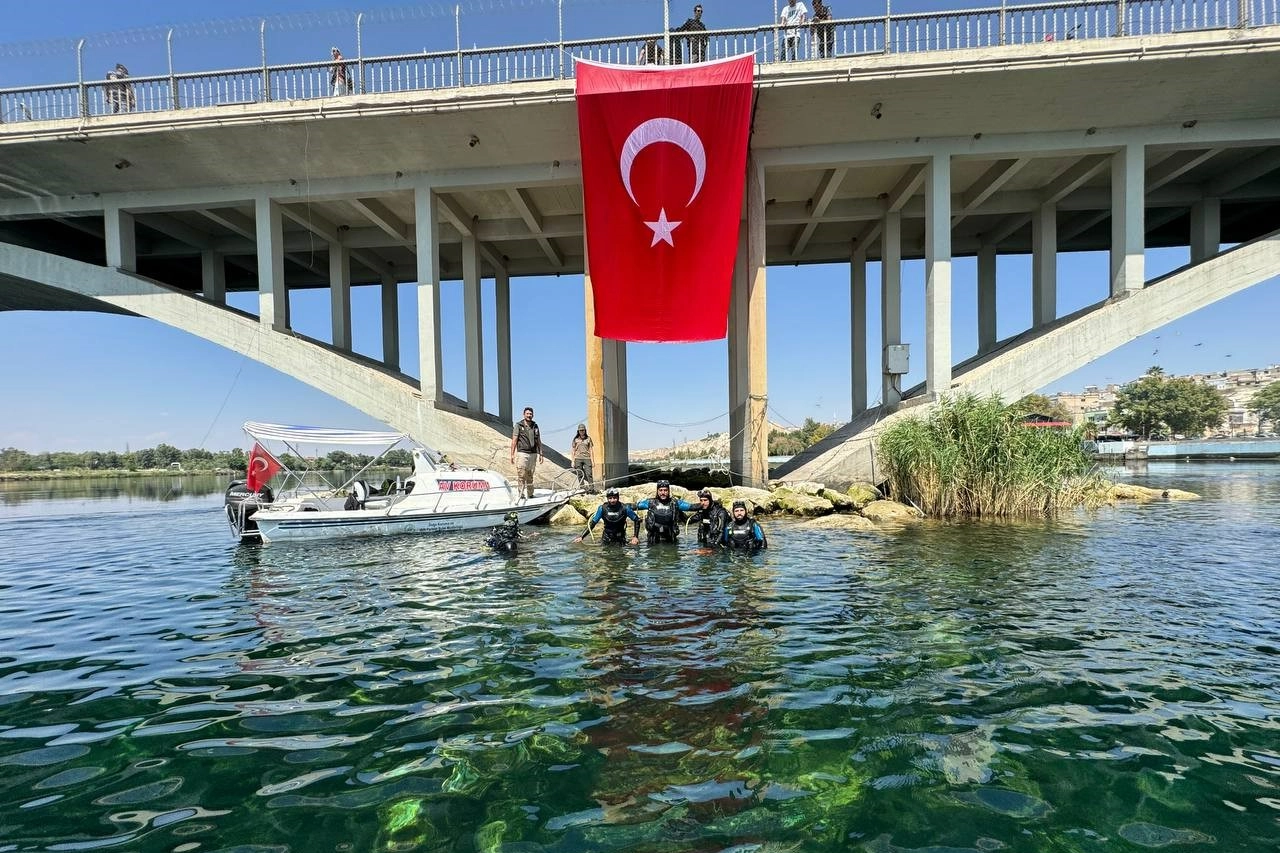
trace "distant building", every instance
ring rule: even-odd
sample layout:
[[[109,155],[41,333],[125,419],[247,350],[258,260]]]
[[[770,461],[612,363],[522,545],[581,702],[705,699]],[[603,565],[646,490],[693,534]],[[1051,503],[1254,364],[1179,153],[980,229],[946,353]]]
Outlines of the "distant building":
[[[1219,427],[1206,432],[1210,435],[1221,434],[1236,437],[1255,435],[1262,429],[1257,414],[1248,408],[1253,395],[1274,382],[1280,381],[1280,365],[1271,365],[1264,368],[1256,368],[1191,375],[1186,377],[1210,386],[1222,394],[1228,405],[1228,411]],[[1072,415],[1074,424],[1094,423],[1103,432],[1120,386],[1112,384],[1101,388],[1095,385],[1086,386],[1080,393],[1059,393],[1049,397]]]

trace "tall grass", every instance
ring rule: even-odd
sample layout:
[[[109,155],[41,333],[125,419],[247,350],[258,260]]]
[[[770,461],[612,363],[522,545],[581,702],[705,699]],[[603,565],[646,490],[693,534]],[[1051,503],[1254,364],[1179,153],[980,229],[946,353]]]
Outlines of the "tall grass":
[[[892,498],[914,504],[930,517],[980,516],[1045,517],[1094,499],[1101,478],[1081,447],[1081,430],[1023,427],[1025,412],[1003,404],[998,397],[980,398],[970,395],[943,398],[926,417],[907,418],[888,427],[878,440],[878,453]]]

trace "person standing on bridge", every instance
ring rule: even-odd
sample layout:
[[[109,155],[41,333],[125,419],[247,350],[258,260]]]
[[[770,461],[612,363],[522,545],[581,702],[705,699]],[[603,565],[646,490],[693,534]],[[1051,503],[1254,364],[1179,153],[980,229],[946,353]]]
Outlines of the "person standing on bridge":
[[[834,26],[831,22],[832,15],[830,7],[821,0],[813,0],[813,40],[814,56],[818,58],[829,58],[833,52],[835,34]]]
[[[114,68],[107,73],[106,78],[109,82],[105,88],[106,101],[111,108],[111,113],[130,112],[135,108],[136,103],[132,83],[126,82],[129,77],[128,69],[121,63],[117,63]]]
[[[693,15],[677,28],[674,32],[689,33],[681,38],[673,45],[672,54],[672,64],[682,64],[683,47],[687,46],[688,52],[688,62],[693,63],[702,62],[706,60],[709,37],[705,34],[707,27],[702,21],[703,8],[700,3],[693,8]]]
[[[351,94],[355,88],[350,69],[340,51],[338,47],[334,46],[331,49],[332,63],[329,78],[331,89],[331,96],[336,97]]]
[[[798,57],[798,47],[800,36],[800,27],[805,24],[808,18],[808,10],[804,3],[799,0],[788,0],[788,5],[782,9],[780,16],[780,22],[786,28],[783,39],[781,60],[786,61],[795,61]]]
[[[534,411],[531,407],[524,407],[523,418],[514,425],[510,449],[510,461],[516,465],[517,473],[518,492],[523,496],[534,497],[534,475],[536,463],[543,461],[543,448],[540,436],[540,428],[533,419]]]

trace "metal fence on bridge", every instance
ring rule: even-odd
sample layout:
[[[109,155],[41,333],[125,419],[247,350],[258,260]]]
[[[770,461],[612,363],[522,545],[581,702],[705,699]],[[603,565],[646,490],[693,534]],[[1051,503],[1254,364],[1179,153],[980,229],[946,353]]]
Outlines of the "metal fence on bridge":
[[[760,63],[799,62],[874,54],[910,54],[1072,40],[1101,39],[1280,24],[1280,0],[1119,0],[1007,5],[950,12],[893,14],[889,0],[883,15],[809,23],[793,30],[777,25],[737,29],[716,29],[694,34],[672,31],[616,38],[572,40],[512,46],[463,48],[460,35],[453,50],[367,57],[361,54],[342,61],[351,85],[334,85],[334,62],[268,65],[264,21],[260,38],[260,64],[256,67],[103,80],[84,80],[81,42],[77,49],[77,82],[0,90],[0,122],[76,119],[130,112],[160,112],[250,103],[338,98],[349,95],[409,92],[572,78],[576,59],[622,64],[719,58],[752,53]],[[356,16],[356,45],[363,45],[360,14]],[[170,43],[168,54],[170,70],[174,62]]]

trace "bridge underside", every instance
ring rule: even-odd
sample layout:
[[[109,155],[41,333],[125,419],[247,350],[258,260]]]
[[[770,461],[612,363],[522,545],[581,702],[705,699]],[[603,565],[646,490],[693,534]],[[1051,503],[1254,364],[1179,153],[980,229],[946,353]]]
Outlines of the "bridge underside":
[[[890,375],[868,393],[866,339],[866,263],[882,263],[881,338],[901,344],[901,263],[919,257],[926,265],[926,396],[948,391],[966,369],[952,365],[950,321],[951,259],[976,255],[979,275],[979,356],[996,352],[995,269],[998,255],[1029,254],[1033,260],[1033,330],[1058,323],[1056,259],[1061,252],[1109,251],[1112,299],[1145,292],[1144,250],[1189,245],[1195,262],[1280,228],[1280,28],[1258,27],[1242,32],[1194,32],[1163,36],[1027,45],[915,56],[863,56],[760,68],[740,266],[736,277],[727,374],[736,470],[748,481],[765,479],[764,289],[768,265],[848,262],[851,272],[852,410],[865,411],[876,390],[890,407],[901,393]],[[322,287],[332,293],[332,339],[317,343],[358,369],[396,377],[393,398],[412,382],[428,407],[500,425],[511,421],[509,278],[584,273],[582,194],[571,82],[548,81],[445,92],[352,96],[324,104],[278,102],[182,111],[182,116],[115,114],[79,122],[31,122],[0,126],[5,178],[0,188],[0,255],[24,269],[30,252],[146,280],[199,308],[185,327],[199,334],[224,320],[227,293],[256,292],[262,335],[289,337],[288,293]],[[625,469],[626,346],[598,342],[587,329],[590,410],[607,455],[606,476]],[[139,305],[17,274],[9,264],[0,280],[0,310],[140,310]],[[452,401],[440,389],[439,283],[451,279],[464,283],[467,399]],[[363,284],[382,287],[383,357],[379,364],[351,352],[350,287]],[[497,416],[485,414],[480,278],[496,281],[498,342]],[[396,284],[418,283],[419,379],[400,370]],[[399,426],[410,416],[366,401],[360,408]],[[285,359],[275,365],[313,384],[311,365]],[[1093,358],[1123,342],[1091,344]]]

